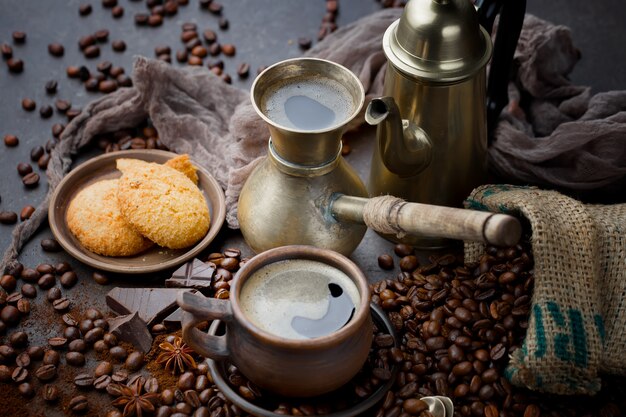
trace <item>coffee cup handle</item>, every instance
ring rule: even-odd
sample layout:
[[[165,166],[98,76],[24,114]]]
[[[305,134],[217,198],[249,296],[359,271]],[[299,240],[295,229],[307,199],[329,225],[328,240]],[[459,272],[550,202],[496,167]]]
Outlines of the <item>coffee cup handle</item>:
[[[184,310],[182,321],[182,333],[184,341],[196,352],[206,357],[216,360],[225,359],[229,357],[229,353],[227,345],[227,336],[217,336],[209,335],[196,328],[197,324],[203,321],[212,320],[220,320],[226,322],[232,321],[233,314],[230,301],[226,300],[209,298],[189,292],[181,292],[177,298],[178,305]]]

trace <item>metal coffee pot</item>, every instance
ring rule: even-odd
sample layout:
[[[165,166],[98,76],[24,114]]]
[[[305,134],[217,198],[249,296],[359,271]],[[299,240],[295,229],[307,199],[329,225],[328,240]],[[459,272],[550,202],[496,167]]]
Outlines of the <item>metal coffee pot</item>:
[[[488,0],[478,2],[478,11],[469,0],[409,0],[400,19],[391,24],[384,34],[383,46],[388,62],[382,97],[371,101],[366,111],[366,122],[377,126],[377,142],[372,161],[368,189],[371,196],[391,194],[413,202],[458,207],[474,188],[486,182],[488,130],[494,126],[501,111],[508,101],[507,90],[510,67],[525,13],[525,0],[492,1]],[[442,239],[413,234],[400,239],[385,233],[387,238],[425,248],[442,247],[449,243]],[[501,9],[500,19],[489,79],[489,90],[486,81],[486,66],[492,55],[492,43],[489,35],[495,17]]]
[[[363,86],[355,75],[343,66],[326,60],[310,58],[298,58],[280,62],[268,68],[254,80],[251,92],[252,104],[259,115],[268,125],[271,134],[268,144],[268,155],[252,172],[241,190],[238,207],[238,217],[242,234],[249,246],[256,252],[287,245],[309,245],[333,250],[346,255],[351,253],[362,239],[368,226],[379,232],[389,231],[486,242],[498,245],[511,245],[516,243],[521,233],[520,223],[513,216],[406,202],[390,196],[368,199],[366,187],[353,169],[341,155],[341,138],[346,126],[359,112],[364,102]],[[268,101],[278,89],[302,91],[305,83],[317,79],[328,80],[344,87],[340,98],[343,103],[349,103],[348,111],[324,128],[305,130],[271,119]],[[313,118],[307,109],[298,113],[298,117]]]

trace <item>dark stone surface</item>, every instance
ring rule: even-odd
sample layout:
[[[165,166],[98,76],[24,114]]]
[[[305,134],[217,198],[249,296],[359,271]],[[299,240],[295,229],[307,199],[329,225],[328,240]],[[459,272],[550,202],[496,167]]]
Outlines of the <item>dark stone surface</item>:
[[[187,21],[197,22],[199,33],[208,28],[216,30],[220,42],[233,43],[238,47],[235,57],[219,57],[225,60],[225,72],[232,76],[234,84],[246,89],[252,84],[257,67],[302,54],[297,41],[302,36],[316,39],[320,22],[325,11],[323,0],[232,0],[225,3],[223,15],[231,21],[228,30],[218,30],[218,17],[199,9],[197,0],[192,0],[188,6],[180,7],[177,15],[165,18],[162,26],[157,28],[134,26],[133,14],[146,11],[145,2],[122,2],[126,12],[121,19],[113,19],[110,9],[102,8],[100,1],[92,1],[93,11],[89,16],[80,17],[78,10],[80,2],[75,0],[49,2],[14,0],[3,0],[0,15],[0,43],[7,42],[13,47],[14,57],[24,60],[25,68],[21,74],[8,73],[4,60],[0,61],[0,137],[14,133],[21,140],[19,146],[10,149],[0,142],[0,210],[20,211],[26,205],[36,206],[43,198],[48,186],[44,174],[37,189],[25,189],[16,169],[18,162],[29,162],[31,148],[45,144],[51,137],[52,123],[66,123],[66,118],[57,112],[49,119],[40,118],[39,112],[25,112],[20,105],[24,97],[35,99],[37,106],[52,105],[56,99],[68,99],[74,106],[81,107],[101,94],[87,92],[78,80],[66,78],[66,66],[87,64],[94,72],[98,62],[108,60],[130,72],[133,55],[153,56],[156,45],[171,45],[173,53],[181,48],[180,25]],[[543,18],[571,27],[575,43],[582,52],[582,58],[570,77],[574,83],[593,86],[594,91],[626,88],[626,49],[623,45],[626,19],[626,3],[620,0],[605,0],[598,2],[578,0],[554,0],[550,2],[529,0],[528,10]],[[69,262],[78,274],[79,282],[73,289],[64,291],[80,312],[91,306],[108,312],[105,302],[105,294],[114,286],[161,286],[172,270],[146,277],[111,275],[111,283],[102,287],[91,280],[92,270],[65,254],[42,252],[40,240],[52,237],[50,230],[45,225],[24,248],[21,261],[32,268],[41,263]],[[369,232],[352,257],[372,281],[395,275],[395,271],[382,271],[377,265],[377,256],[383,252],[393,255],[392,244]],[[367,179],[373,136],[372,128],[348,136],[353,152],[347,158],[363,179]],[[27,327],[32,343],[43,343],[49,337],[57,335],[59,326],[40,325],[46,314],[54,314],[43,299],[43,292],[33,303],[35,309],[40,309],[21,325]],[[376,0],[341,0],[338,24],[343,25],[380,8]],[[102,44],[100,58],[86,60],[78,48],[78,38],[102,28],[110,30],[109,41]],[[206,252],[218,251],[229,246],[241,248],[244,256],[251,256],[238,232],[224,230]],[[0,225],[0,251],[4,251],[10,241],[13,226]],[[63,57],[52,57],[47,50],[47,45],[54,42],[62,43],[66,49]],[[242,82],[236,75],[236,69],[243,61],[250,64],[251,76]],[[15,29],[27,32],[26,43],[14,44],[10,35]],[[112,51],[111,42],[122,38],[127,44],[126,52],[120,53]],[[44,86],[48,80],[58,81],[57,94],[47,95]],[[76,162],[83,161],[92,154],[80,155]],[[420,257],[425,258],[429,253],[421,252]]]

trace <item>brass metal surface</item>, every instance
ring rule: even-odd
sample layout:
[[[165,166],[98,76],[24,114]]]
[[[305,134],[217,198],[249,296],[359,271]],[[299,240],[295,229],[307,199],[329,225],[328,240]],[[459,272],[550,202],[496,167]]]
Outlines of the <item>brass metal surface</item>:
[[[238,214],[242,234],[250,247],[257,253],[270,248],[294,244],[306,244],[334,250],[343,254],[350,254],[358,245],[367,229],[363,224],[342,223],[335,220],[328,211],[333,194],[338,193],[366,197],[367,193],[365,186],[351,166],[340,156],[329,164],[335,165],[334,169],[319,176],[312,176],[309,169],[301,168],[299,175],[294,175],[293,166],[287,167],[293,172],[289,174],[284,172],[285,168],[270,152],[269,156],[254,170],[243,187],[239,201]]]
[[[378,122],[377,139],[378,145],[374,149],[367,191],[373,196],[388,194],[419,203],[458,207],[473,188],[485,182],[487,165],[486,84],[485,66],[491,57],[492,47],[490,38],[478,22],[475,9],[469,0],[410,0],[401,18],[388,27],[383,40],[383,48],[388,60],[382,100],[391,108],[396,104],[400,117],[392,116]],[[445,240],[408,236],[401,241],[423,248],[443,247],[449,244]],[[411,136],[424,136],[431,146],[422,146],[420,151],[410,153]],[[418,158],[428,150],[430,156]],[[397,241],[393,236],[384,237]]]
[[[433,82],[456,82],[471,76],[482,69],[491,57],[492,47],[489,35],[478,23],[478,17],[473,5],[469,0],[411,0],[406,6],[401,18],[390,26],[384,34],[383,47],[388,60],[400,71],[411,77],[419,78]]]
[[[267,158],[259,164],[250,175],[240,193],[238,215],[241,231],[248,245],[257,253],[275,247],[296,244],[310,245],[334,250],[343,254],[350,254],[358,245],[366,231],[365,225],[337,222],[329,212],[330,201],[335,193],[366,197],[368,192],[357,174],[341,156],[341,139],[346,125],[360,110],[364,101],[363,87],[357,77],[344,67],[326,60],[306,58],[299,58],[280,62],[270,67],[257,77],[251,91],[251,97],[255,110],[268,124],[271,134]],[[312,76],[322,76],[340,82],[347,88],[354,107],[349,117],[326,129],[306,131],[289,128],[277,124],[266,116],[261,109],[262,97],[283,84],[286,78],[307,78]]]
[[[418,174],[410,177],[402,177],[389,170],[382,159],[379,147],[375,147],[372,160],[368,188],[371,196],[389,194],[414,202],[437,205],[459,207],[472,189],[485,182],[487,163],[486,153],[487,149],[485,97],[485,72],[481,71],[474,76],[460,83],[450,85],[426,84],[417,82],[404,76],[389,63],[385,80],[384,94],[394,98],[403,118],[416,124],[425,131],[433,145],[430,164]],[[403,241],[419,247],[441,247],[447,244],[444,240],[406,236]],[[384,122],[378,128],[377,141],[390,140],[384,136]],[[396,137],[391,140],[403,140]]]
[[[357,115],[364,103],[364,92],[363,87],[356,75],[342,66],[330,61],[314,58],[295,58],[277,63],[269,67],[257,77],[251,88],[251,95],[252,103],[257,113],[268,125],[276,152],[282,158],[292,163],[307,166],[314,166],[326,164],[334,159],[341,148],[340,140],[344,132],[344,126]],[[265,115],[261,108],[261,104],[265,95],[270,94],[278,88],[293,79],[297,80],[317,77],[327,78],[338,82],[348,90],[353,107],[351,115],[337,124],[324,129],[316,130],[300,130],[280,125]]]

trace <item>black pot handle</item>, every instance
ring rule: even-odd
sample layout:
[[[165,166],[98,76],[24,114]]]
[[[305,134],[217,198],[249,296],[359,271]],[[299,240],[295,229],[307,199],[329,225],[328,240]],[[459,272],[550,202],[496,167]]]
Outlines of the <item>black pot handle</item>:
[[[493,142],[493,134],[502,110],[508,103],[508,86],[513,58],[523,23],[526,7],[526,0],[478,0],[474,3],[478,8],[479,23],[491,34],[496,14],[501,13],[493,51],[493,55],[487,87],[487,114],[488,136],[489,143]]]

